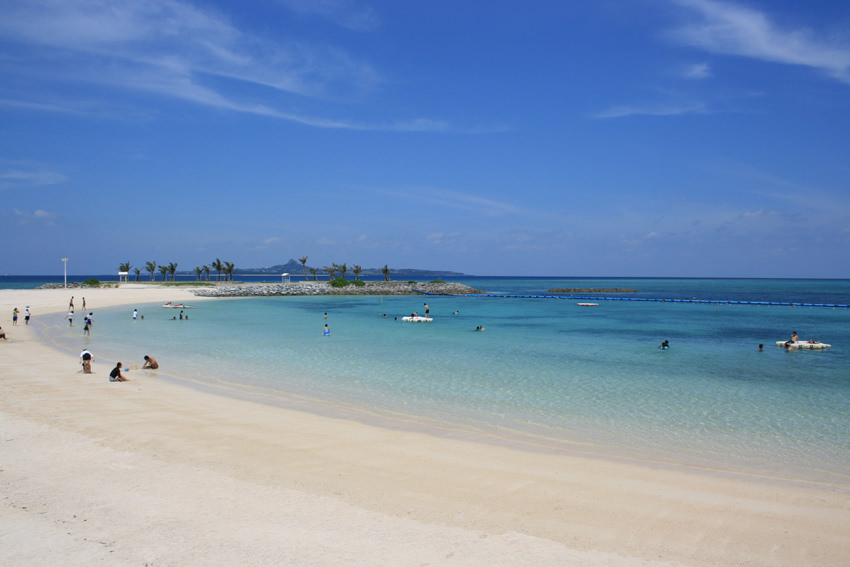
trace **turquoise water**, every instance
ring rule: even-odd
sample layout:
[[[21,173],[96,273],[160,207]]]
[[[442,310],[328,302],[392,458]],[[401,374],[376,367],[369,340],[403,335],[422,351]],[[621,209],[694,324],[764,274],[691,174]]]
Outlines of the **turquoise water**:
[[[143,354],[153,354],[171,377],[279,403],[333,414],[343,408],[346,416],[382,424],[524,445],[540,450],[588,453],[840,484],[850,488],[850,310],[777,306],[601,301],[599,307],[577,307],[577,300],[407,296],[251,298],[198,302],[185,321],[170,319],[178,313],[152,305],[137,305],[145,320],[131,321],[132,306],[96,312],[92,338],[81,337],[81,329],[67,329],[62,313],[43,323],[43,332],[65,349],[89,346],[98,359],[140,364]],[[850,282],[833,280],[708,280],[480,278],[461,280],[486,291],[539,295],[554,287],[609,287],[638,289],[637,297],[850,303]],[[774,346],[794,332],[835,345],[824,351],[787,351]],[[412,324],[394,320],[422,308],[428,302],[434,323]],[[666,352],[656,348],[666,338],[672,345]],[[332,336],[321,336],[327,322]]]

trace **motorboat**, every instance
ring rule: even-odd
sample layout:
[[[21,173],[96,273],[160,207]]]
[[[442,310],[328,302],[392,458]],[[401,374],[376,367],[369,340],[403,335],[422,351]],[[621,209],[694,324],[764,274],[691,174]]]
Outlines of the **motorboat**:
[[[187,305],[181,303],[177,303],[167,302],[161,306],[162,308],[183,309],[191,309],[195,307]]]

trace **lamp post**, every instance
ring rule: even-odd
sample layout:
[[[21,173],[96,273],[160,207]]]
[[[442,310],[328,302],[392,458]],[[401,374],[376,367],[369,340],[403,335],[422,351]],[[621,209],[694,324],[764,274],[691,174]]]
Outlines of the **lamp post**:
[[[64,268],[64,288],[67,289],[67,266],[68,258],[62,258],[62,260]]]

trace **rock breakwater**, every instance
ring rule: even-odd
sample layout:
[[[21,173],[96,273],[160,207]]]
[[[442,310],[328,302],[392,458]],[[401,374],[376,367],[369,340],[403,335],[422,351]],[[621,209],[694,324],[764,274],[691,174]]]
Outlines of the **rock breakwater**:
[[[327,282],[307,282],[272,284],[220,285],[213,288],[192,290],[196,296],[213,297],[278,296],[355,295],[414,295],[426,293],[455,295],[460,294],[480,294],[484,292],[463,284],[456,283],[373,281],[366,281],[363,286],[350,285],[338,288],[330,286]]]

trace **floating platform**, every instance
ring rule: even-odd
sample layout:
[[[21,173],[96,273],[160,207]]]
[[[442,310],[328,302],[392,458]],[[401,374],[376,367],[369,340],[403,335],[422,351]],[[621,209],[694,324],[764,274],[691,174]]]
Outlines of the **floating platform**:
[[[797,341],[793,342],[785,341],[777,341],[776,344],[777,347],[785,347],[797,349],[821,349],[830,348],[832,345],[824,343],[813,341]]]
[[[417,316],[406,316],[401,318],[402,321],[407,322],[432,322],[433,318],[429,317]]]

